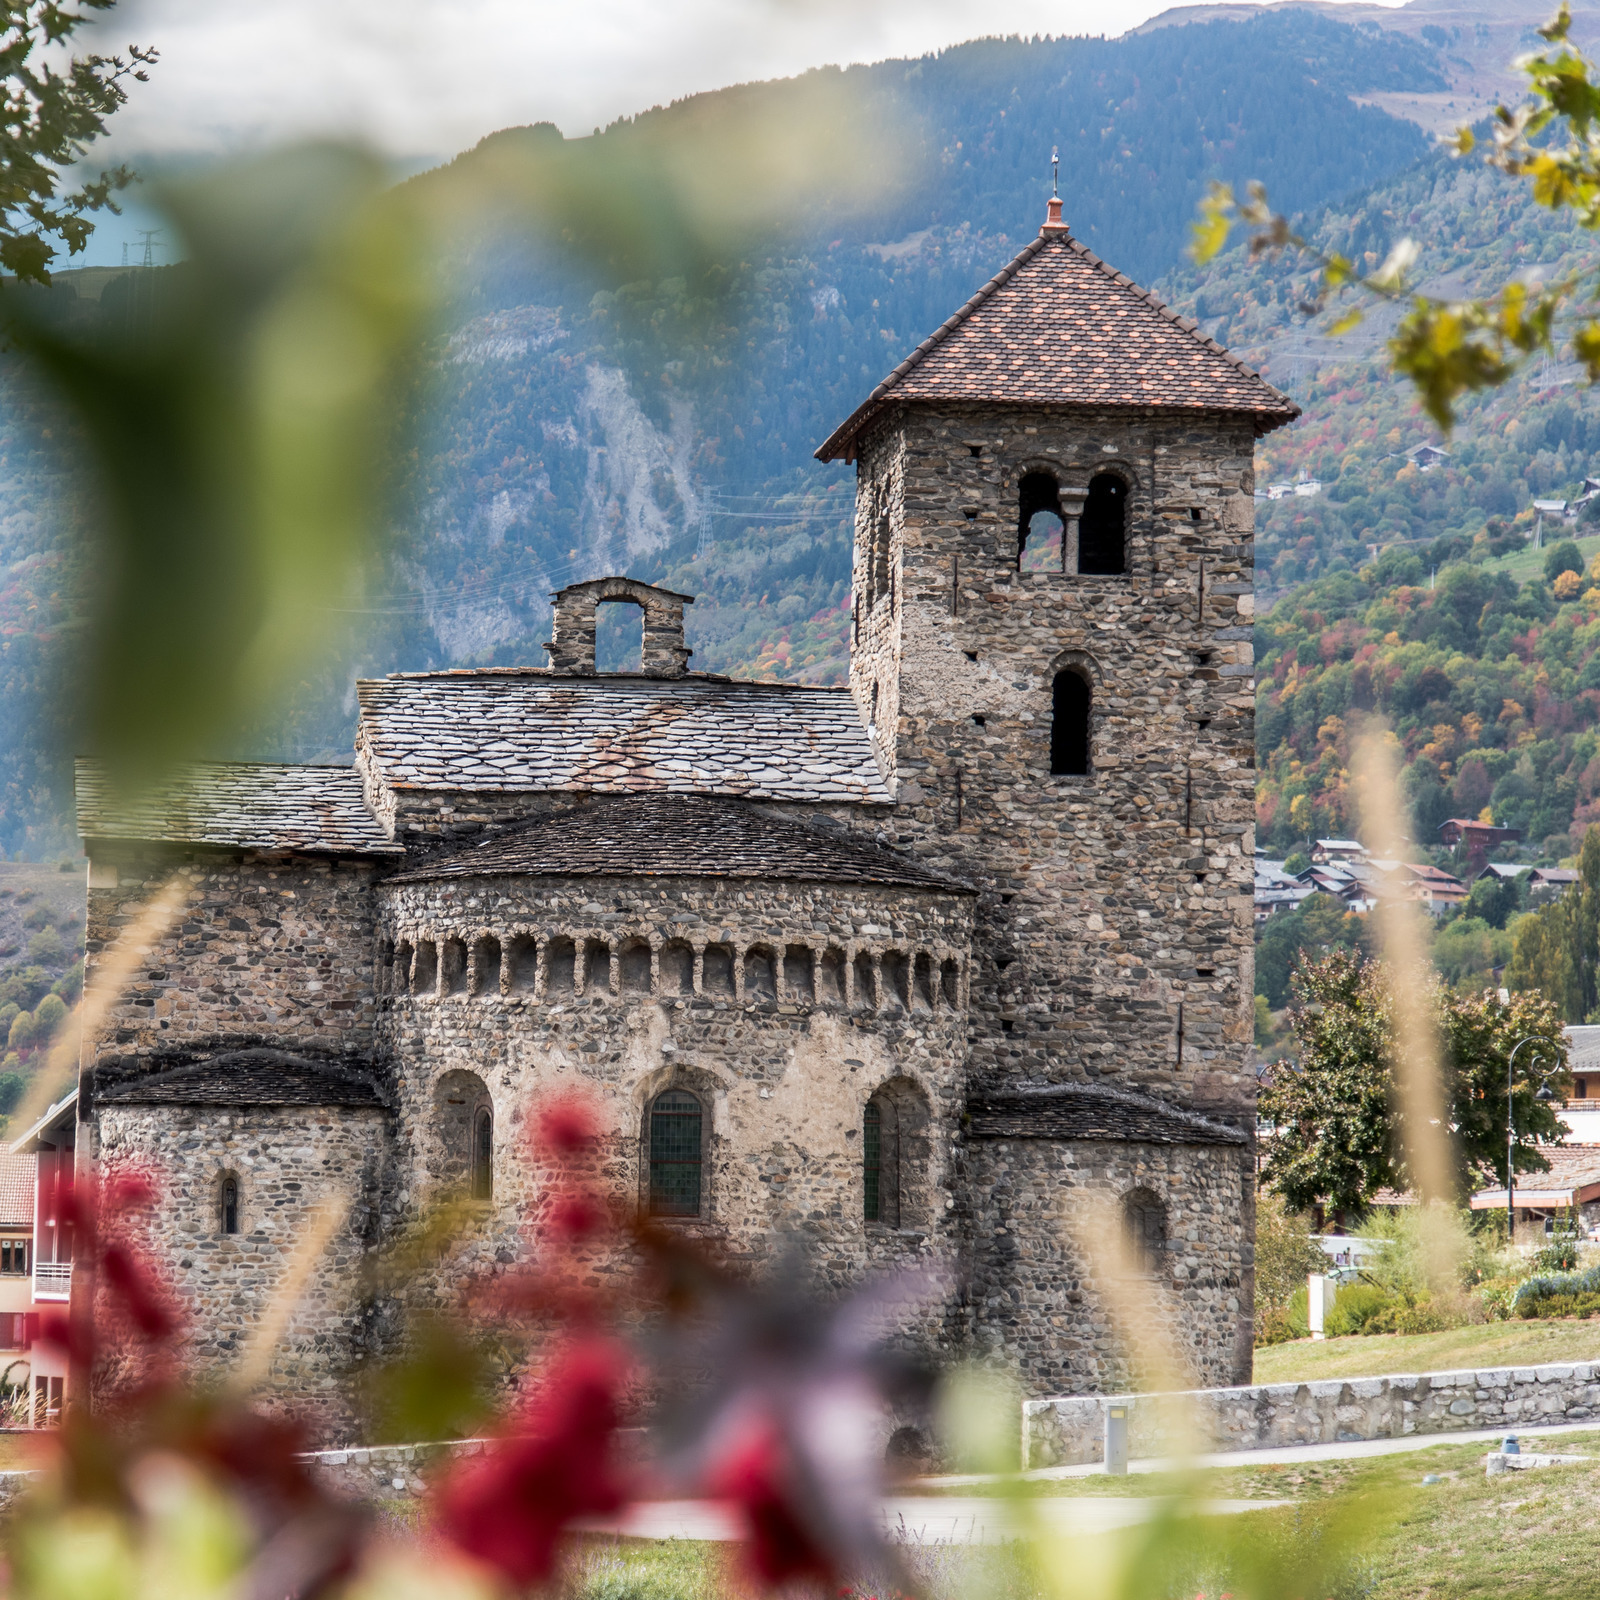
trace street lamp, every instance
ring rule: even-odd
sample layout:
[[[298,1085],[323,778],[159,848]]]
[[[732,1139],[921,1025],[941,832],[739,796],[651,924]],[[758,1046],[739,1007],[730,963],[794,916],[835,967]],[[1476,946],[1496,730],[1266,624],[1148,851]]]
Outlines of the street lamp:
[[[1514,1157],[1515,1137],[1514,1114],[1514,1061],[1524,1046],[1540,1041],[1538,1036],[1529,1036],[1517,1042],[1508,1059],[1507,1153],[1507,1208],[1508,1246],[1514,1243],[1515,1229],[1514,1198]],[[1546,1069],[1540,1076],[1543,1080],[1535,1095],[1537,1102],[1548,1104],[1557,1097],[1549,1087],[1548,1079],[1558,1071],[1559,1067]],[[1543,1066],[1543,1058],[1537,1055],[1532,1060],[1532,1069]]]

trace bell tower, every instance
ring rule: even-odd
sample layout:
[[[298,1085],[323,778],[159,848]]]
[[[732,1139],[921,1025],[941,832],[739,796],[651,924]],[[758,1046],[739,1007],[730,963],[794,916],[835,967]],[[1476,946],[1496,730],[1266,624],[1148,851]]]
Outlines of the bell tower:
[[[851,687],[898,801],[901,842],[983,890],[978,960],[972,973],[974,1085],[1118,1084],[1185,1106],[1246,1115],[1254,1090],[1247,1068],[1253,976],[1253,440],[1299,414],[1288,399],[1073,238],[1055,199],[1039,236],[898,366],[816,453],[858,466]]]

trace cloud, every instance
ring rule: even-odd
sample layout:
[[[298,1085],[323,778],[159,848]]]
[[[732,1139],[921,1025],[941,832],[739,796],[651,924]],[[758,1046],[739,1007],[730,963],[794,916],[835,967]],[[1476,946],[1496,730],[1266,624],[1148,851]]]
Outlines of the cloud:
[[[657,104],[733,83],[794,74],[819,65],[918,55],[985,34],[1116,34],[1164,8],[1153,0],[675,0],[205,0],[126,0],[98,31],[102,48],[144,42],[162,50],[162,62],[115,121],[118,150],[178,156],[210,154],[317,133],[361,137],[400,158],[452,155],[499,127],[550,120],[572,137]]]

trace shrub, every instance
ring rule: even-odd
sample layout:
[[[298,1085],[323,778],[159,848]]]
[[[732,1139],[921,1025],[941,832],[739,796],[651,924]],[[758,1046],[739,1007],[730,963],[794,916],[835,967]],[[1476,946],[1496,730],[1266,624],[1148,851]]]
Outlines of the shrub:
[[[81,956],[62,976],[52,987],[51,992],[61,997],[69,1006],[76,1003],[82,991],[84,971],[83,962]]]
[[[0,983],[0,1003],[13,1002],[23,1009],[29,1009],[50,990],[52,981],[50,975],[41,967],[30,965],[7,975]]]
[[[47,927],[34,935],[29,941],[27,953],[30,960],[45,966],[58,967],[64,964],[68,953],[66,945],[58,931],[53,927]]]
[[[31,1048],[35,1041],[35,1024],[32,1012],[22,1011],[14,1018],[9,1029],[7,1041],[10,1050],[19,1052]]]
[[[1589,1318],[1600,1314],[1600,1292],[1585,1293],[1559,1293],[1525,1301],[1517,1307],[1517,1315],[1524,1320],[1570,1316]]]
[[[1257,1210],[1256,1285],[1258,1305],[1283,1306],[1298,1290],[1304,1291],[1308,1274],[1328,1270],[1328,1257],[1312,1238],[1306,1217],[1289,1209],[1280,1197],[1268,1194],[1259,1197]]]
[[[1537,1252],[1533,1259],[1533,1271],[1539,1274],[1549,1274],[1575,1271],[1579,1264],[1578,1244],[1576,1238],[1567,1237],[1557,1239]]]
[[[1513,1315],[1528,1318],[1546,1315],[1540,1306],[1558,1296],[1600,1295],[1600,1265],[1578,1272],[1531,1276],[1516,1288],[1510,1299],[1508,1308]]]
[[[1460,1325],[1459,1320],[1427,1296],[1412,1302],[1401,1300],[1391,1301],[1369,1319],[1364,1330],[1368,1335],[1387,1334],[1418,1334],[1436,1332]]]
[[[1267,1305],[1259,1310],[1255,1319],[1255,1347],[1262,1348],[1306,1337],[1310,1330],[1302,1325],[1297,1325],[1286,1306]]]
[[[53,923],[54,919],[52,912],[48,905],[41,903],[28,911],[22,919],[25,927],[31,929],[41,929]]]
[[[1393,1297],[1374,1285],[1359,1282],[1339,1288],[1332,1307],[1326,1314],[1324,1331],[1332,1338],[1366,1333],[1371,1320],[1395,1302]]]
[[[0,1115],[9,1115],[18,1105],[27,1085],[27,1079],[21,1073],[13,1071],[0,1072]]]

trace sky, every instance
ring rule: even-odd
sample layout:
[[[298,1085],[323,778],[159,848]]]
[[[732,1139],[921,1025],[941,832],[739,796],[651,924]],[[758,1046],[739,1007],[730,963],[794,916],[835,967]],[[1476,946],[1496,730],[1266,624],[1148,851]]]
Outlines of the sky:
[[[411,168],[449,157],[501,127],[553,120],[569,138],[656,104],[739,82],[792,75],[816,66],[915,56],[988,34],[1119,34],[1167,8],[1167,0],[123,0],[93,37],[101,49],[119,49],[131,41],[157,47],[162,59],[115,118],[113,156],[146,166],[154,158],[208,157],[300,137],[329,134],[367,140]],[[147,220],[134,205],[123,219],[105,218],[84,264],[116,264]]]
[[[212,152],[314,132],[357,133],[402,158],[452,155],[501,126],[553,120],[570,138],[652,105],[737,82],[790,75],[815,66],[910,56],[991,34],[1118,34],[1165,9],[1170,0],[123,0],[100,33],[105,44],[147,43],[162,50],[160,66],[118,117],[120,138],[144,152]]]

